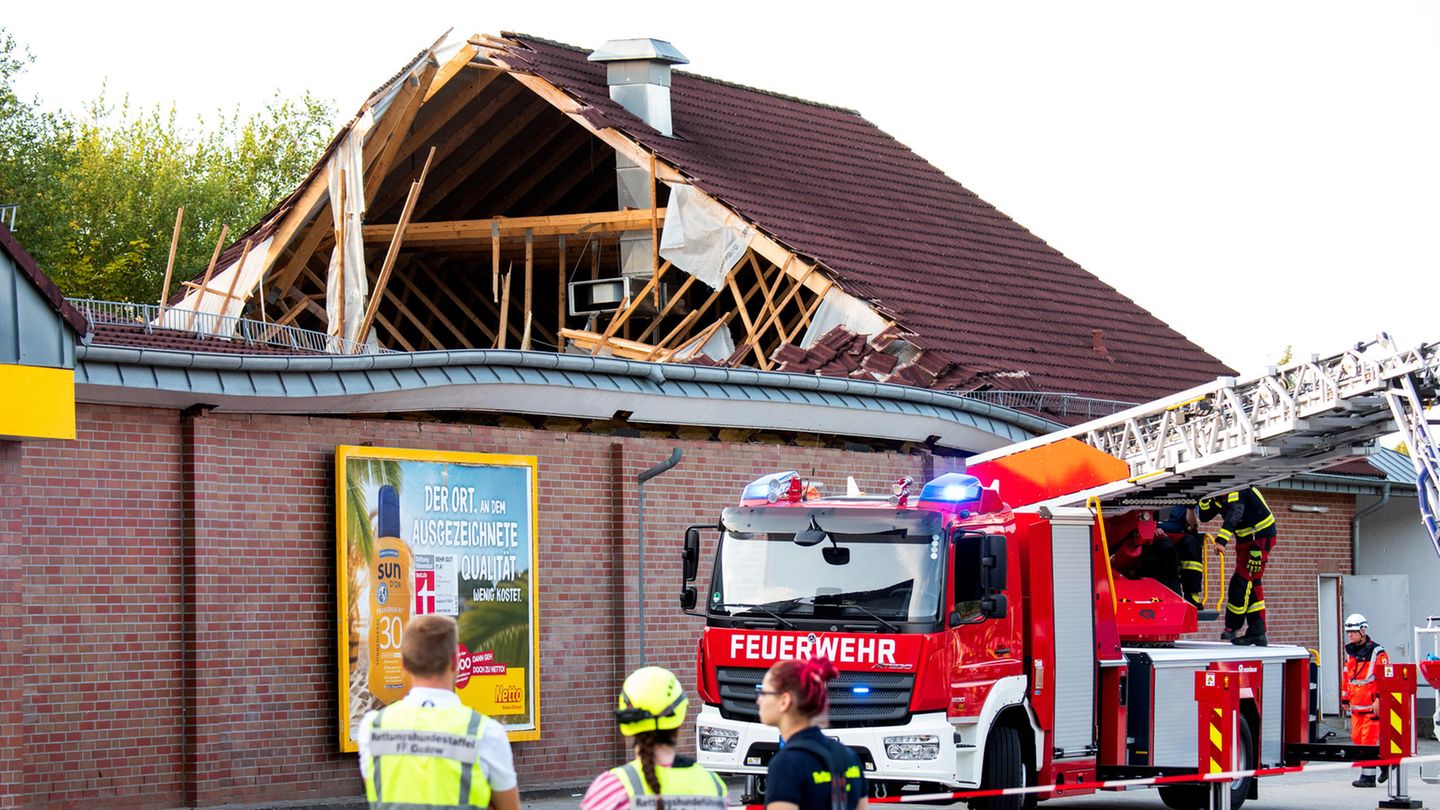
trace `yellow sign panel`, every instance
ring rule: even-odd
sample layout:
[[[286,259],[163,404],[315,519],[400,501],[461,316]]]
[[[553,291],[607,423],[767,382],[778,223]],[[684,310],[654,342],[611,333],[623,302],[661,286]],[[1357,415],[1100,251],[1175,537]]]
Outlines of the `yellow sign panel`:
[[[45,367],[0,364],[0,391],[10,392],[7,396],[0,397],[0,437],[11,437],[23,439],[57,439],[74,440],[76,433],[74,370]]]
[[[538,680],[537,471],[536,457],[343,446],[336,451],[337,573],[340,680],[340,740],[343,751],[356,751],[355,730],[366,712],[392,704],[406,695],[412,683],[401,662],[400,644],[405,624],[414,616],[433,613],[455,617],[459,626],[456,689],[463,703],[503,724],[511,740],[532,740],[540,737]]]

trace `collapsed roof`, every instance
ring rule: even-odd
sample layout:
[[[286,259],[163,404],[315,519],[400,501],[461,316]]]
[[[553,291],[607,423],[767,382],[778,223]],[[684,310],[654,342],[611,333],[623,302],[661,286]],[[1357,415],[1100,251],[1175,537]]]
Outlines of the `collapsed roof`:
[[[302,326],[403,351],[492,347],[592,353],[628,358],[805,371],[953,390],[993,389],[1066,392],[1090,397],[1141,402],[1232,372],[1223,364],[861,117],[858,113],[670,69],[685,59],[666,42],[620,40],[595,53],[526,35],[508,33],[431,46],[378,90],[340,132],[302,185],[174,298],[176,307]]]

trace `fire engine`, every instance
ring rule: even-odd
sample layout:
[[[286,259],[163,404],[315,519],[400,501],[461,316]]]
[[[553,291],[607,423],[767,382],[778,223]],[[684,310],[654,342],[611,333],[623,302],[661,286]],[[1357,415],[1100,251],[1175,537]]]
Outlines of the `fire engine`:
[[[702,530],[720,531],[704,605],[693,585],[682,587],[681,607],[706,619],[699,645],[697,687],[704,704],[696,722],[698,761],[717,772],[745,776],[751,801],[763,793],[763,773],[780,746],[777,730],[759,723],[755,697],[766,669],[777,660],[825,654],[842,672],[830,685],[827,732],[857,752],[876,797],[1053,784],[1051,792],[986,798],[974,805],[1014,809],[1044,799],[1093,792],[1083,783],[1197,772],[1195,672],[1230,670],[1243,684],[1238,747],[1243,768],[1334,757],[1315,741],[1314,669],[1309,651],[1292,645],[1249,646],[1185,639],[1201,625],[1196,608],[1154,579],[1125,577],[1112,560],[1136,553],[1155,536],[1157,510],[1330,465],[1365,453],[1376,438],[1398,428],[1408,442],[1421,491],[1422,519],[1434,543],[1439,457],[1424,411],[1440,394],[1440,343],[1402,352],[1385,336],[1345,352],[1241,379],[1227,378],[1079,426],[969,458],[964,471],[945,472],[922,484],[901,477],[885,495],[823,495],[795,470],[760,476],[714,524],[687,529],[682,556],[686,584],[698,578]],[[1172,808],[1205,807],[1206,787],[1174,783],[1158,790]],[[1255,795],[1253,778],[1232,783],[1232,807]],[[1229,571],[1210,571],[1219,591]]]

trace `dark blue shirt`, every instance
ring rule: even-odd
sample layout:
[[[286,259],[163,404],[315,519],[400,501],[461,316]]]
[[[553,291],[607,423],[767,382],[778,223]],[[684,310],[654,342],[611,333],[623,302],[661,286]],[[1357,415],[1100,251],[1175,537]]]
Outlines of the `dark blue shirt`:
[[[831,810],[831,790],[828,765],[811,752],[795,749],[792,744],[801,739],[811,740],[827,747],[831,752],[831,758],[839,764],[846,775],[847,810],[854,810],[859,800],[866,796],[867,787],[860,762],[855,753],[840,743],[828,737],[817,727],[809,727],[793,735],[769,763],[766,787],[765,803],[786,802],[796,804],[802,810]],[[824,778],[817,778],[816,774],[825,774]]]

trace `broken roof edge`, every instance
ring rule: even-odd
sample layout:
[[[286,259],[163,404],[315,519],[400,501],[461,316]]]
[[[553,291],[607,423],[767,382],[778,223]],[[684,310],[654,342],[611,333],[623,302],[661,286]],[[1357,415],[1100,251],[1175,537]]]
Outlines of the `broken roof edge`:
[[[419,52],[398,71],[367,95],[357,111],[337,130],[305,176],[300,180],[293,191],[284,197],[245,231],[235,236],[216,258],[214,273],[222,272],[238,261],[245,242],[259,243],[276,232],[294,205],[318,182],[327,182],[320,176],[340,146],[365,114],[397,89],[418,68],[442,46],[454,31],[453,26],[433,42],[431,46]],[[288,246],[288,239],[286,244],[274,245],[266,258],[264,271],[268,273],[274,261]],[[167,306],[183,302],[188,294],[180,284],[166,302]],[[206,272],[202,268],[187,280],[193,282],[200,281]],[[317,206],[328,197],[328,189],[316,202]],[[462,46],[466,43],[462,39],[458,44]]]

